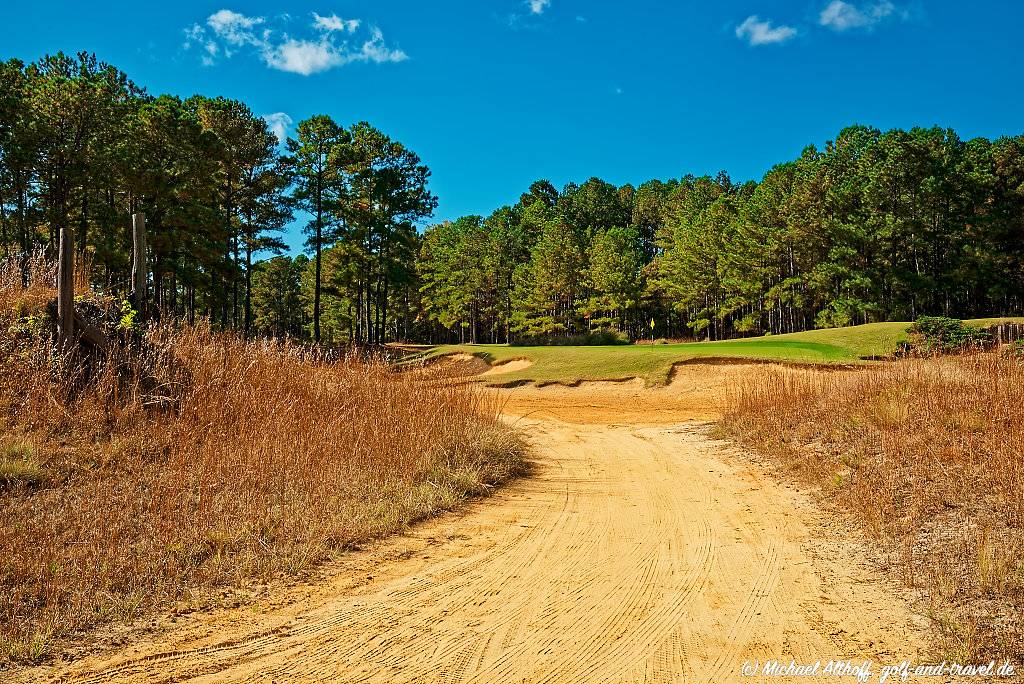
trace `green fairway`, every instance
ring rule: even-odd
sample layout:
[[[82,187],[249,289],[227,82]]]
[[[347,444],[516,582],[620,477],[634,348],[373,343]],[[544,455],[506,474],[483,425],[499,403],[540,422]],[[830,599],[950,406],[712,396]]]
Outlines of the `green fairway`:
[[[648,385],[665,384],[674,363],[703,358],[741,358],[815,364],[840,364],[865,363],[867,359],[891,356],[906,338],[910,323],[891,322],[735,340],[659,345],[579,346],[442,345],[431,349],[420,358],[428,358],[459,353],[473,354],[493,364],[524,358],[534,364],[522,370],[481,378],[494,385],[528,381],[572,383],[587,380],[618,380],[641,377]],[[988,325],[1000,319],[980,319],[969,323]]]

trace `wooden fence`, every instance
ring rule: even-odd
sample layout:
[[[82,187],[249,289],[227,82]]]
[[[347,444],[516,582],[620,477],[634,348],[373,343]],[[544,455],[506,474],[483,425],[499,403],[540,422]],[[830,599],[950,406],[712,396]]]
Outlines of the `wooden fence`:
[[[986,328],[990,334],[992,343],[997,346],[1012,343],[1024,339],[1024,324],[1013,322],[1002,322]]]

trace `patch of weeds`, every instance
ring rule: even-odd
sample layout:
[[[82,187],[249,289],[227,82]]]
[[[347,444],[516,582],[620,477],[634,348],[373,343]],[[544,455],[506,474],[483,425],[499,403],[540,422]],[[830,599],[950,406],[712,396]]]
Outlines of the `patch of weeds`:
[[[938,634],[940,647],[944,658],[953,662],[968,663],[977,659],[981,649],[980,636],[976,621],[968,616],[963,616],[959,619],[947,613],[933,612],[930,616]]]
[[[33,665],[42,663],[50,653],[53,641],[52,634],[48,629],[34,632],[25,639],[10,639],[0,636],[0,657],[6,656],[7,659],[13,662]]]
[[[1024,360],[1024,340],[1016,340],[1003,346],[1001,350],[1002,355],[1009,358],[1013,358],[1019,360]]]
[[[875,396],[866,407],[869,419],[877,426],[883,429],[896,427],[905,424],[911,416],[911,408],[912,392],[911,388],[903,386],[897,386],[884,389]]]
[[[32,487],[37,487],[43,484],[48,478],[48,471],[36,463],[34,447],[30,443],[19,440],[13,440],[0,446],[0,487],[22,484]]]

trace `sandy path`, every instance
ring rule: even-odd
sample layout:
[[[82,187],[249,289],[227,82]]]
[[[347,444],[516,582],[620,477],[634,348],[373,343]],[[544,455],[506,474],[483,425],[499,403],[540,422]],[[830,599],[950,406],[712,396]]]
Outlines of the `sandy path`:
[[[584,424],[525,418],[539,453],[536,473],[459,516],[446,516],[341,561],[324,584],[293,590],[288,600],[259,600],[243,607],[194,617],[164,634],[117,655],[96,655],[45,675],[48,680],[83,682],[522,682],[737,682],[744,660],[846,658],[893,662],[919,656],[920,645],[909,610],[864,566],[855,543],[824,519],[807,497],[771,479],[754,463],[707,437],[703,425],[652,426]]]

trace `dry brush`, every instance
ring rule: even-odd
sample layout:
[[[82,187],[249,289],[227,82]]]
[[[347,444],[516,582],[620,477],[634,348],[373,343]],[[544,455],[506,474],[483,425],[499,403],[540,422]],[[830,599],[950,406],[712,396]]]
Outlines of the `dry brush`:
[[[497,406],[476,388],[394,372],[381,362],[328,358],[288,344],[271,341],[247,341],[202,327],[154,327],[136,344],[124,344],[73,373],[41,331],[44,305],[52,296],[52,272],[39,263],[27,288],[10,262],[0,270],[0,634],[0,660],[40,660],[61,639],[104,622],[123,621],[219,587],[304,571],[337,551],[398,530],[413,521],[451,507],[515,475],[523,466],[524,446],[517,436],[497,420]]]
[[[883,559],[920,597],[933,625],[941,655],[965,661],[986,656],[1020,658],[1024,655],[1024,365],[1017,356],[988,353],[952,357],[907,359],[858,371],[769,370],[738,382],[731,390],[725,424],[740,439],[775,457],[793,472],[819,486],[822,493],[854,517],[883,550]]]

